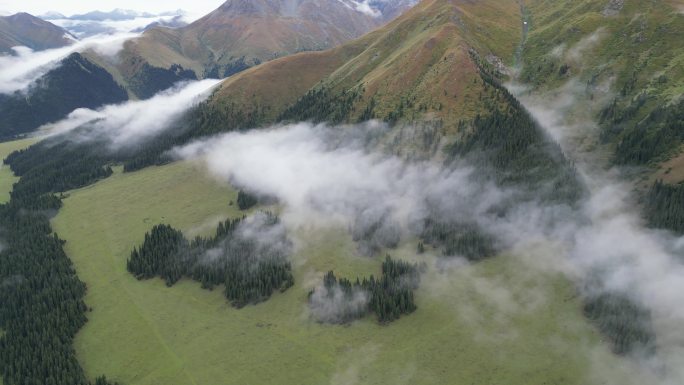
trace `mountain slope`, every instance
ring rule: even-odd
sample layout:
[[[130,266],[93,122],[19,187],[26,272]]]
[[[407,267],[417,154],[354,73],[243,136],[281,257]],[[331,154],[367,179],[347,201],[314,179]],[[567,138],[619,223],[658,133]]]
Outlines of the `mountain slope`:
[[[25,46],[35,50],[41,50],[66,46],[76,41],[67,31],[53,24],[33,16],[27,13],[18,13],[12,16],[0,17],[0,53],[12,53],[11,48],[17,46]]]
[[[25,92],[19,91],[9,95],[0,94],[0,139],[6,139],[18,134],[29,132],[46,123],[61,119],[77,108],[96,108],[106,104],[118,103],[128,99],[126,91],[114,80],[110,74],[78,53],[74,53],[62,60],[60,65],[43,76]]]
[[[620,166],[635,184],[644,202],[644,214],[651,227],[666,228],[681,234],[684,230],[684,46],[684,2],[676,0],[646,2],[586,0],[570,2],[531,0],[526,2],[529,8],[531,28],[523,53],[525,65],[521,75],[523,81],[533,85],[535,92],[562,92],[577,99],[571,114],[600,124],[598,133],[582,132],[575,140],[581,140],[584,147],[604,153],[611,164]]]
[[[337,48],[319,53],[303,53],[274,61],[245,72],[226,80],[204,108],[219,112],[228,108],[253,110],[257,105],[265,120],[279,117],[294,118],[295,103],[313,102],[326,103],[341,95],[353,96],[347,104],[348,111],[337,121],[350,121],[372,117],[390,120],[443,120],[453,128],[458,120],[475,117],[483,103],[478,99],[485,87],[479,76],[477,57],[496,57],[511,58],[521,38],[519,7],[515,1],[499,2],[439,1],[429,0],[422,2],[390,24],[359,39]],[[500,15],[494,23],[491,15]]]
[[[229,0],[213,12],[185,27],[174,30],[161,27],[150,30],[141,38],[127,46],[128,51],[141,57],[155,67],[167,68],[176,63],[195,71],[198,76],[226,76],[246,67],[281,56],[301,51],[318,50],[331,47],[359,36],[377,26],[380,20],[350,8],[338,0],[301,0],[289,1],[261,0],[257,1]]]
[[[676,122],[683,119],[681,102],[684,89],[684,16],[678,9],[683,3],[679,1],[640,2],[585,0],[574,2],[556,2],[541,0],[527,1],[531,17],[531,28],[524,52],[525,66],[521,77],[524,82],[533,84],[539,89],[554,89],[572,80],[586,87],[586,93],[590,98],[607,97],[607,103],[593,103],[600,108],[592,112],[602,127],[602,140],[614,147],[613,160],[616,164],[633,166],[654,165],[677,155],[683,139],[681,128],[675,130]]]

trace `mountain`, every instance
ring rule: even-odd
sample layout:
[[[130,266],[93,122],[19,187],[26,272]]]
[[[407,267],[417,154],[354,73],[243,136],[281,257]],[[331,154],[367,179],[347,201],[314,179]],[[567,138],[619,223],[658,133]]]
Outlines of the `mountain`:
[[[657,170],[658,175],[676,183],[684,181],[684,163],[676,160],[661,168],[662,163],[675,159],[684,159],[681,148],[684,141],[684,21],[684,15],[676,7],[679,2],[639,2],[584,0],[574,3],[535,0],[528,2],[529,10],[533,13],[532,28],[525,46],[524,61],[531,64],[522,69],[521,80],[539,90],[556,88],[571,80],[583,86],[589,101],[608,87],[613,92],[606,103],[590,103],[585,106],[601,126],[601,143],[608,145],[607,151],[612,163],[644,171],[648,175]]]
[[[406,159],[450,159],[459,154],[473,158],[472,162],[501,183],[524,183],[549,199],[573,202],[582,194],[573,170],[557,146],[551,144],[523,107],[502,85],[507,76],[500,71],[504,61],[511,64],[523,37],[519,3],[494,0],[468,1],[425,0],[389,24],[358,39],[326,51],[300,53],[265,63],[228,78],[188,117],[190,128],[179,134],[172,133],[125,166],[130,170],[161,162],[166,150],[195,138],[232,130],[241,130],[267,126],[281,122],[326,122],[332,124],[355,123],[375,119],[385,121],[394,128],[386,140],[388,150]]]
[[[177,15],[168,20],[160,19],[149,24],[143,27],[137,28],[131,32],[143,32],[151,29],[156,27],[173,28],[171,29],[184,27],[189,24],[183,20],[184,15]]]
[[[73,15],[67,19],[74,20],[101,21],[117,21],[130,20],[142,17],[153,17],[157,15],[149,13],[117,8],[111,11],[107,12],[97,10],[81,14]]]
[[[0,17],[0,53],[12,53],[11,48],[17,46],[25,46],[35,50],[40,50],[63,47],[72,44],[76,39],[67,31],[51,23],[26,13],[18,13],[11,16]]]
[[[41,78],[26,91],[18,91],[11,95],[0,94],[0,139],[6,139],[18,134],[29,132],[46,123],[56,121],[63,118],[77,108],[96,108],[106,104],[118,103],[129,99],[126,91],[114,80],[110,74],[78,53],[74,53],[61,61],[60,65],[54,68]]]
[[[290,114],[304,103],[318,101],[319,108],[329,102],[339,106],[347,103],[346,110],[336,116],[336,121],[353,121],[370,117],[389,120],[442,120],[447,131],[454,132],[458,121],[473,117],[482,111],[484,104],[479,96],[488,89],[480,78],[480,66],[486,62],[483,58],[510,58],[523,37],[518,16],[519,8],[514,2],[484,1],[480,2],[427,0],[422,2],[391,23],[359,39],[327,51],[298,54],[273,61],[227,79],[204,107],[219,114],[225,113],[227,108],[263,113],[265,120],[275,119],[283,114]]]
[[[299,0],[291,1],[263,0],[254,1],[240,0],[229,0],[211,13],[185,27],[173,30],[166,28],[154,28],[148,31],[137,41],[129,43],[126,49],[128,55],[142,58],[152,66],[164,68],[177,64],[194,71],[199,76],[223,77],[259,63],[300,51],[320,50],[334,46],[359,36],[377,26],[379,20],[349,7],[337,0]]]
[[[67,19],[67,18],[64,14],[54,11],[50,11],[38,16],[38,17],[44,20],[50,20]]]
[[[609,164],[617,166],[634,182],[644,204],[644,214],[650,226],[684,233],[684,43],[684,15],[680,1],[640,2],[584,0],[574,3],[534,0],[528,2],[529,11],[535,16],[531,21],[532,28],[525,45],[523,59],[527,64],[521,74],[521,80],[532,86],[532,91],[561,90],[579,99],[572,114],[599,122],[596,134],[581,133],[576,139],[582,146],[607,158]]]
[[[229,0],[213,12],[187,26],[173,30],[161,27],[147,30],[141,38],[127,44],[122,63],[119,68],[125,78],[131,77],[131,70],[126,68],[129,61],[136,62],[143,60],[153,67],[165,69],[178,65],[191,70],[199,77],[226,77],[260,63],[279,57],[303,51],[314,51],[333,47],[357,37],[377,27],[409,7],[412,2],[405,0],[387,0],[378,2],[386,12],[387,17],[380,11],[366,12],[354,2],[334,0],[292,0],[288,1],[266,0],[251,1],[241,0]]]

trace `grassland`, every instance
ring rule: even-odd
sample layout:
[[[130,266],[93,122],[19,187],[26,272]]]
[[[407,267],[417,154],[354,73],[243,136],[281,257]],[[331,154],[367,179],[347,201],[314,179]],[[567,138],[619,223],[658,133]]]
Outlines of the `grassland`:
[[[341,276],[378,274],[380,260],[356,256],[353,244],[342,229],[300,229],[292,233],[300,239],[293,262],[296,286],[264,303],[239,310],[229,307],[220,290],[205,291],[195,282],[185,280],[168,289],[161,280],[137,281],[125,271],[125,261],[132,247],[140,243],[145,231],[161,221],[193,233],[209,233],[220,218],[242,215],[227,203],[236,198],[236,192],[209,179],[197,164],[177,163],[129,174],[118,173],[90,187],[71,192],[52,226],[66,242],[66,249],[83,281],[88,284],[89,321],[76,337],[75,348],[89,378],[103,373],[124,385],[253,384],[577,384],[608,383],[607,376],[624,385],[629,375],[601,343],[596,332],[584,321],[572,285],[559,275],[534,270],[514,256],[502,256],[478,265],[438,271],[431,266],[417,295],[418,312],[382,327],[369,318],[348,326],[321,325],[308,318],[305,302],[309,286],[324,272],[333,268]],[[392,253],[400,258],[415,259],[415,245],[409,244]],[[434,266],[430,256],[421,256]]]
[[[4,165],[2,162],[9,154],[15,151],[26,148],[35,143],[38,139],[32,138],[20,140],[0,143],[0,203],[4,203],[9,200],[11,191],[14,183],[18,180],[14,175],[8,166]]]

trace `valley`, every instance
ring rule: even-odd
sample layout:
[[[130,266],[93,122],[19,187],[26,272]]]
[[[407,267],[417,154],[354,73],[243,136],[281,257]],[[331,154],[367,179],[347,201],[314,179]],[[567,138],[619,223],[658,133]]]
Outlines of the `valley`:
[[[681,1],[407,0],[228,0],[207,15],[185,22],[183,10],[151,13],[119,9],[78,14],[44,13],[59,20],[98,18],[103,29],[113,21],[174,14],[173,22],[64,42],[61,28],[27,14],[17,26],[0,22],[0,98],[0,180],[0,385],[446,384],[671,385],[684,380],[683,295],[684,173],[684,5]],[[50,35],[8,51],[2,36],[24,34],[27,22],[49,29]]]
[[[279,384],[342,384],[355,381],[376,384],[417,383],[497,383],[524,384],[548,381],[561,384],[602,383],[600,379],[620,371],[626,384],[633,377],[609,351],[583,316],[572,284],[559,274],[532,269],[520,257],[504,255],[480,264],[441,272],[431,267],[417,293],[418,311],[384,327],[369,317],[349,325],[324,325],[309,318],[305,296],[314,278],[329,270],[348,277],[377,274],[382,254],[372,258],[355,255],[354,245],[344,228],[292,230],[302,244],[293,258],[295,287],[260,304],[239,309],[231,308],[218,287],[210,293],[186,278],[169,289],[162,280],[138,281],[127,272],[124,263],[142,235],[155,223],[168,223],[191,234],[210,233],[219,219],[243,215],[227,204],[237,196],[235,191],[209,177],[199,164],[178,162],[129,174],[118,173],[90,187],[69,192],[60,213],[52,222],[54,230],[67,241],[65,248],[80,278],[87,284],[88,322],[74,340],[78,358],[90,378],[105,372],[110,379],[127,384],[213,384],[269,383],[276,377]],[[417,260],[414,242],[408,242],[397,250],[388,251],[397,258]]]

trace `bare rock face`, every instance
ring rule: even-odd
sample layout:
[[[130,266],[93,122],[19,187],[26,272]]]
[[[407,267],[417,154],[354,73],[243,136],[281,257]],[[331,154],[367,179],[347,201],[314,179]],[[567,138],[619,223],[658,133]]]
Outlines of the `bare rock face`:
[[[501,74],[507,75],[509,73],[508,69],[501,58],[495,55],[491,54],[490,54],[485,57],[486,61],[491,65]]]
[[[604,9],[602,13],[605,17],[617,16],[624,6],[624,0],[610,0],[609,2]]]

